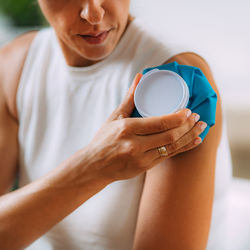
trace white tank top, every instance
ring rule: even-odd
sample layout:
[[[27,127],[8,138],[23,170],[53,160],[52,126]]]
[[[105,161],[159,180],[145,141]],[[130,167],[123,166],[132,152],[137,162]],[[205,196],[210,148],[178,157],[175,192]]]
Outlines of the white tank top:
[[[129,26],[112,54],[102,61],[87,67],[71,67],[67,65],[53,29],[47,28],[40,31],[34,39],[28,53],[17,92],[17,106],[19,118],[20,168],[20,183],[21,187],[39,178],[57,166],[63,161],[80,149],[88,145],[95,134],[115,108],[120,104],[128,90],[136,73],[141,72],[144,68],[156,66],[161,64],[174,55],[185,51],[180,48],[161,43],[144,27],[142,20],[135,19]],[[88,250],[127,250],[132,249],[133,240],[139,204],[144,182],[144,174],[128,180],[114,182],[91,198],[50,230],[41,238],[47,241],[46,248],[40,239],[30,246],[29,249]],[[224,195],[230,175],[230,161],[225,133],[223,133],[223,139],[218,151],[217,166],[216,191],[215,198]],[[222,158],[222,154],[227,152],[226,158]]]

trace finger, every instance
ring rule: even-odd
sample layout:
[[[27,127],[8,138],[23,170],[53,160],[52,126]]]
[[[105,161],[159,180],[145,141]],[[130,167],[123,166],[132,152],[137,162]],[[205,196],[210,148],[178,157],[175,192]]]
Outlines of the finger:
[[[175,113],[161,116],[157,116],[142,118],[130,118],[129,121],[129,125],[134,134],[139,135],[145,135],[157,133],[169,130],[170,129],[180,126],[186,122],[187,118],[191,115],[191,111],[188,109],[183,109]]]
[[[137,73],[134,79],[132,84],[127,93],[121,104],[119,105],[117,109],[116,108],[113,112],[109,117],[107,121],[111,121],[128,117],[130,117],[131,114],[135,106],[134,103],[134,95],[135,89],[137,86],[142,76],[142,74],[141,73]]]
[[[143,153],[143,158],[144,156],[145,161],[150,162],[151,162],[159,158],[160,156],[160,154],[157,148],[154,148],[154,149],[147,151]]]
[[[190,116],[189,116],[185,123],[179,127],[174,128],[163,132],[151,135],[143,136],[138,136],[138,140],[139,139],[144,151],[159,147],[163,145],[169,144],[173,143],[177,141],[184,135],[194,127],[195,123],[199,120],[200,116],[198,114],[194,113]]]
[[[169,158],[174,156],[180,153],[182,153],[190,150],[197,147],[200,143],[201,145],[202,139],[199,137],[197,137],[189,143],[183,147],[174,152],[169,154],[167,157]]]
[[[193,141],[181,148],[171,155],[170,153],[170,157],[171,157],[180,153],[191,150],[191,149],[196,148],[200,143],[201,145],[202,141],[201,137],[196,137]]]
[[[171,144],[165,145],[167,149],[169,155],[177,151],[182,148],[186,145],[187,145],[191,142],[203,132],[207,125],[205,122],[199,121],[201,122],[196,123],[196,125],[187,133],[183,136],[177,141]]]
[[[154,159],[152,162],[152,166],[154,166],[162,161],[162,160],[170,158],[181,153],[186,152],[195,148],[201,144],[202,140],[200,137],[196,137],[193,141],[181,148],[175,152],[170,154],[167,156],[162,156],[158,155],[160,156],[155,158]],[[155,155],[156,155],[158,150],[156,149],[157,150],[153,150],[155,151]],[[152,152],[151,153],[152,155]]]
[[[160,146],[165,146],[168,154],[169,155],[173,154],[182,148],[191,143],[204,131],[206,123],[202,122],[198,122],[191,130],[177,141],[171,144],[164,145],[164,144]],[[154,150],[158,150],[157,148],[149,150],[150,151]]]

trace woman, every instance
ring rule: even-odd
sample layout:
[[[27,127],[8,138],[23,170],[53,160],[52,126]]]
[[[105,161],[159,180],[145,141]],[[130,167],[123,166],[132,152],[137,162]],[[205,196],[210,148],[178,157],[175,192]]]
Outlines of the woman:
[[[144,68],[174,61],[201,68],[219,97],[210,69],[201,57],[193,53],[177,53],[173,50],[167,50],[159,41],[155,41],[129,14],[129,0],[118,1],[108,0],[64,1],[40,0],[39,4],[45,16],[53,28],[25,34],[1,49],[0,56],[1,65],[0,80],[1,97],[0,114],[1,181],[0,216],[0,249],[18,249],[26,247],[45,233],[53,249],[205,249],[209,233],[214,190],[214,178],[216,155],[221,136],[221,108],[219,99],[217,107],[216,124],[211,130],[202,144],[199,135],[207,125],[199,119],[199,114],[192,114],[186,109],[174,114],[160,117],[142,118],[129,118],[134,108],[133,98],[134,90],[140,79],[141,74],[135,74]],[[19,171],[20,189],[6,194],[17,172]],[[165,144],[168,155],[161,154],[159,148]],[[128,86],[135,75],[134,82],[127,93]]]

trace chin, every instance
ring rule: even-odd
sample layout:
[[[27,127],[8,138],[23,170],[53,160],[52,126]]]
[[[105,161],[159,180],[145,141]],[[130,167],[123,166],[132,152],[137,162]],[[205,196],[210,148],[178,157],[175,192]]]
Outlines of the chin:
[[[106,49],[107,50],[99,49],[101,50],[96,50],[92,52],[90,51],[87,52],[89,53],[84,52],[86,53],[82,52],[82,54],[80,51],[80,54],[82,57],[87,59],[88,60],[95,61],[99,61],[104,59],[109,56],[112,52],[114,50]]]

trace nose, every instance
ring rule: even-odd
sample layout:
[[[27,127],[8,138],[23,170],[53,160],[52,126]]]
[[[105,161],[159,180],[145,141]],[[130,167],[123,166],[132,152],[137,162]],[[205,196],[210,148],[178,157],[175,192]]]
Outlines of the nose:
[[[88,1],[83,1],[85,2],[82,7],[82,9],[80,15],[81,18],[84,19],[93,25],[101,23],[102,20],[104,16],[105,12],[102,6],[100,0],[90,0]]]

